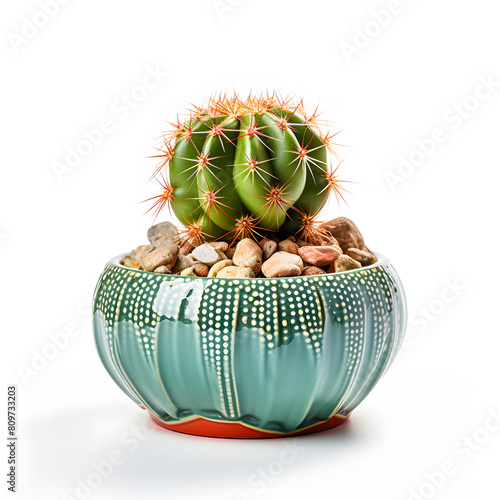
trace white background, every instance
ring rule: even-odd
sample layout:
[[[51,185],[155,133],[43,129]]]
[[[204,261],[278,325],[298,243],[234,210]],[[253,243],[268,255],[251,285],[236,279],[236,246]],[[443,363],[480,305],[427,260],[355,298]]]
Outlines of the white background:
[[[222,0],[218,11],[211,0],[126,2],[115,0],[68,1],[47,19],[37,1],[3,2],[0,17],[2,35],[0,228],[2,356],[3,391],[12,383],[18,386],[19,477],[17,499],[81,498],[76,487],[115,451],[123,460],[88,498],[217,499],[353,498],[377,500],[499,498],[500,425],[488,417],[500,411],[498,254],[500,91],[498,5],[490,0],[316,1]],[[152,170],[155,138],[188,102],[199,103],[213,91],[233,88],[242,93],[268,88],[303,97],[313,110],[318,103],[349,150],[340,175],[352,181],[347,206],[330,206],[329,216],[346,215],[359,224],[369,247],[388,256],[399,271],[407,292],[410,318],[407,341],[391,370],[343,427],[291,441],[298,447],[292,463],[279,462],[286,440],[253,441],[213,440],[148,428],[143,440],[132,440],[133,426],[148,425],[148,416],[123,395],[101,366],[93,342],[88,301],[106,260],[143,242],[151,220],[140,201],[157,193],[148,179]],[[53,168],[105,118],[112,128],[78,165],[58,176]],[[138,88],[150,69],[159,71],[157,87],[142,93]],[[143,100],[124,106],[123,96],[132,93]],[[54,334],[68,343],[54,354]],[[401,170],[401,158],[412,159],[414,164]],[[427,154],[418,153],[417,141],[426,144]],[[445,463],[448,476],[438,473]],[[441,143],[430,144],[434,133]]]

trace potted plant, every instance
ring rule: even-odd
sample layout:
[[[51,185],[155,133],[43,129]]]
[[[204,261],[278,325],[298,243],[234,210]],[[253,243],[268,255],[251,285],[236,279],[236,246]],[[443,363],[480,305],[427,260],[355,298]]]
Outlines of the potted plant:
[[[301,104],[272,95],[243,98],[223,95],[210,99],[207,106],[192,109],[187,121],[178,121],[164,138],[155,175],[163,187],[161,193],[150,200],[157,216],[167,204],[183,225],[179,231],[170,221],[154,225],[148,232],[149,243],[110,261],[101,276],[94,296],[94,330],[98,352],[107,371],[125,393],[148,412],[159,425],[182,432],[217,437],[276,437],[319,431],[342,423],[367,395],[387,369],[401,345],[406,325],[406,306],[403,288],[394,268],[385,257],[368,249],[355,223],[343,217],[321,222],[317,216],[330,195],[340,196],[343,188],[330,159],[335,156],[333,135],[322,131],[317,114],[308,115]]]

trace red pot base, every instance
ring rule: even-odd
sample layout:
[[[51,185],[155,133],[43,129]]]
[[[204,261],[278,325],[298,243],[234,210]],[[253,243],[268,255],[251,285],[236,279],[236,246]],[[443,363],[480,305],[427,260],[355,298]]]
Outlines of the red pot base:
[[[259,430],[245,425],[240,422],[222,422],[210,420],[202,417],[198,417],[187,421],[176,423],[165,423],[153,415],[150,414],[155,423],[167,429],[178,432],[188,434],[208,437],[253,439],[287,437],[291,436],[307,434],[329,429],[339,425],[346,421],[348,416],[335,415],[326,421],[314,424],[306,428],[288,433],[284,433]]]

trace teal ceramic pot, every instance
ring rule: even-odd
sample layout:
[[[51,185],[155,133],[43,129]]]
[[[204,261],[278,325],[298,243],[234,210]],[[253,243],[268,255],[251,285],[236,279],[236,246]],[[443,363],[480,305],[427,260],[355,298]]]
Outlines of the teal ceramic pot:
[[[370,392],[392,362],[402,343],[406,324],[406,303],[403,288],[396,271],[385,257],[377,254],[378,262],[372,266],[348,272],[303,277],[242,279],[171,276],[129,269],[119,264],[121,256],[109,262],[99,280],[94,297],[93,322],[98,353],[107,371],[120,388],[136,403],[149,411],[155,421],[164,427],[186,433],[222,437],[273,437],[318,431],[342,423]]]

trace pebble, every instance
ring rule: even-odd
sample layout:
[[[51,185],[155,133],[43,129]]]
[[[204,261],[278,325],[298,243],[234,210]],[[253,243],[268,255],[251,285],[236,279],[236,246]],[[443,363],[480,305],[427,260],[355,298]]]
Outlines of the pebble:
[[[196,247],[188,241],[179,242],[179,235],[175,226],[169,222],[162,222],[151,227],[148,231],[149,245],[141,245],[124,257],[120,263],[129,268],[162,274],[173,274],[187,276],[238,278],[254,278],[260,275],[269,278],[300,276],[311,276],[352,270],[377,263],[377,257],[365,246],[363,237],[354,223],[345,217],[339,217],[320,224],[318,233],[307,239],[302,239],[289,236],[283,240],[274,235],[269,235],[258,242],[246,237],[233,246],[234,242],[224,241],[215,241],[202,244]]]
[[[360,250],[356,248],[350,248],[346,251],[346,255],[359,262],[363,266],[368,266],[372,264],[377,260],[375,256],[370,252],[364,250]]]
[[[169,246],[176,244],[177,246],[179,243],[179,237],[177,229],[172,223],[168,222],[163,222],[153,226],[148,229],[147,236],[149,241],[151,245],[157,248],[161,248]]]
[[[278,243],[276,241],[265,238],[259,242],[259,246],[261,247],[262,251],[262,257],[264,261],[265,261],[271,257],[276,251],[278,247]]]
[[[170,273],[171,270],[170,269],[168,266],[162,265],[164,266],[160,266],[152,271],[155,273],[166,274]]]
[[[182,270],[180,273],[181,276],[197,276],[197,274],[195,272],[195,266],[191,266]]]
[[[218,262],[211,267],[209,273],[208,272],[208,277],[213,277],[217,276],[218,272],[224,268],[224,267],[233,266],[233,261],[229,259],[225,260],[223,260]]]
[[[227,258],[225,254],[218,249],[213,247],[208,244],[203,244],[193,249],[192,254],[194,259],[209,266],[211,266],[221,260],[225,260]]]
[[[339,217],[322,224],[320,228],[327,230],[338,242],[344,252],[351,248],[363,249],[364,245],[364,239],[356,225],[349,219],[345,217]]]
[[[278,250],[280,251],[284,251],[293,254],[298,255],[298,252],[299,246],[294,242],[289,239],[288,239],[281,241],[278,245]]]
[[[324,266],[332,264],[342,253],[341,247],[331,246],[305,246],[299,248],[298,253],[301,258],[306,262],[314,266]]]
[[[229,246],[229,245],[227,242],[223,241],[214,241],[216,242],[212,242],[206,243],[209,245],[213,247],[213,248],[217,248],[223,252],[224,253],[228,250]]]
[[[227,266],[220,270],[217,275],[218,278],[254,278],[255,274],[251,268],[240,267],[234,266]]]
[[[360,263],[347,255],[342,255],[329,267],[329,272],[342,272],[357,269],[362,267]]]
[[[370,252],[372,251],[365,246],[367,245],[365,245],[362,250],[371,254],[374,255],[373,252]]]
[[[302,273],[299,267],[286,261],[278,261],[271,258],[264,264],[268,264],[263,267],[263,273],[267,278],[286,277],[298,276]]]
[[[175,265],[172,270],[173,273],[178,273],[187,268],[190,267],[194,266],[197,262],[191,257],[189,257],[179,254]]]
[[[197,276],[204,277],[208,276],[209,271],[209,267],[205,264],[199,263],[194,266],[194,272],[195,272]]]
[[[249,238],[244,238],[236,245],[236,249],[232,259],[235,265],[239,267],[249,268],[252,269],[256,277],[260,273],[262,264],[262,249],[255,241]]]
[[[161,266],[168,266],[171,271],[177,259],[179,248],[177,244],[171,245],[161,248],[156,249],[143,256],[139,261],[143,269],[150,272],[157,268]]]
[[[301,274],[301,276],[309,276],[313,275],[326,274],[326,272],[322,269],[318,267],[314,266],[305,266]]]
[[[132,258],[138,261],[145,255],[155,249],[155,247],[151,245],[141,245],[135,250],[131,253]]]
[[[129,256],[127,256],[122,262],[122,264],[126,267],[134,269],[140,269],[141,267],[140,263],[135,259]]]
[[[194,247],[194,245],[188,241],[186,241],[180,245],[179,254],[182,255],[186,256],[189,254],[190,254]]]
[[[291,276],[299,276],[304,268],[301,256],[281,251],[278,251],[271,256],[262,266],[263,275],[269,278]]]

